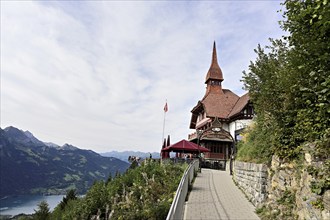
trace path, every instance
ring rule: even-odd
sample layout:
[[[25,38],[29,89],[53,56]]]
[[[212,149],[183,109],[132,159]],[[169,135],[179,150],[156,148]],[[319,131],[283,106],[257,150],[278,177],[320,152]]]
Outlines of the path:
[[[185,205],[184,218],[188,220],[193,219],[229,219],[234,220],[238,219],[245,220],[254,220],[259,218],[255,213],[255,207],[250,203],[242,192],[237,187],[232,180],[232,176],[230,176],[228,172],[208,169],[202,169],[202,172],[198,174],[193,184],[193,188]]]

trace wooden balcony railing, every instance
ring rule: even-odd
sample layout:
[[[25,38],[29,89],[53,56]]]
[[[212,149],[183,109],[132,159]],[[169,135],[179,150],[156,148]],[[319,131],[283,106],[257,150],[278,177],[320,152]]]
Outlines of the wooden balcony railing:
[[[205,155],[205,159],[226,159],[225,156],[225,154],[223,153],[218,153],[206,152]]]

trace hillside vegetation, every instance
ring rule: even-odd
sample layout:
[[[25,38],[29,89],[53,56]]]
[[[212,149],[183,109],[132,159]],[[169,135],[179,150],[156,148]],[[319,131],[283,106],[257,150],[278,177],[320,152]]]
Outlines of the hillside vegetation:
[[[69,192],[63,200],[55,209],[52,213],[46,213],[43,219],[93,219],[97,217],[100,219],[108,219],[110,215],[112,219],[130,219],[134,220],[143,219],[165,219],[169,210],[177,188],[184,172],[187,166],[186,164],[160,164],[159,161],[147,160],[140,166],[134,164],[122,175],[118,175],[114,178],[110,178],[106,181],[96,181],[83,198],[78,198]],[[38,210],[32,219],[36,219],[40,210]]]
[[[284,20],[280,22],[281,28],[289,34],[281,39],[271,39],[271,45],[264,47],[259,46],[255,51],[258,58],[250,64],[248,71],[244,72],[243,80],[245,87],[249,91],[256,113],[255,123],[244,133],[244,140],[238,144],[237,160],[259,163],[265,163],[269,165],[269,183],[267,200],[263,207],[257,210],[262,219],[328,219],[330,207],[330,73],[330,5],[328,0],[308,0],[292,1],[286,0],[283,5],[287,8],[283,14]]]
[[[242,160],[260,162],[269,162],[273,153],[283,159],[291,159],[298,158],[302,151],[304,143],[315,143],[314,154],[324,158],[329,158],[330,132],[330,38],[330,3],[326,0],[305,0],[303,1],[285,1],[284,5],[286,9],[283,14],[284,20],[280,22],[281,28],[289,34],[281,39],[270,40],[272,44],[263,48],[259,45],[255,51],[257,55],[257,59],[249,65],[249,71],[244,72],[243,80],[245,87],[249,92],[257,115],[254,127],[249,129],[244,143],[239,145],[238,158]]]

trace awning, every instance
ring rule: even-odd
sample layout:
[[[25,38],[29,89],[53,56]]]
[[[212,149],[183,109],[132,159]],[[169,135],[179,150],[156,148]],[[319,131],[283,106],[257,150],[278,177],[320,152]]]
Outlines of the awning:
[[[204,147],[198,145],[192,142],[190,142],[186,140],[182,140],[174,144],[162,149],[162,151],[166,151],[171,152],[169,151],[178,152],[196,153],[201,152],[210,152],[210,150]]]

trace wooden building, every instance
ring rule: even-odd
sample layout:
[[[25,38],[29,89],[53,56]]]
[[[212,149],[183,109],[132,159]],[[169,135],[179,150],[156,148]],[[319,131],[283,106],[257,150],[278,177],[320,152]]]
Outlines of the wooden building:
[[[218,167],[224,166],[226,160],[230,158],[234,149],[234,143],[238,140],[243,129],[251,123],[254,115],[253,106],[247,93],[240,97],[228,89],[222,89],[223,74],[217,60],[217,54],[215,42],[214,41],[211,65],[206,75],[205,83],[206,85],[206,91],[204,96],[191,111],[190,129],[195,129],[194,133],[190,134],[188,137],[189,140],[209,149],[211,151],[204,154],[205,164],[208,166],[217,168]]]

